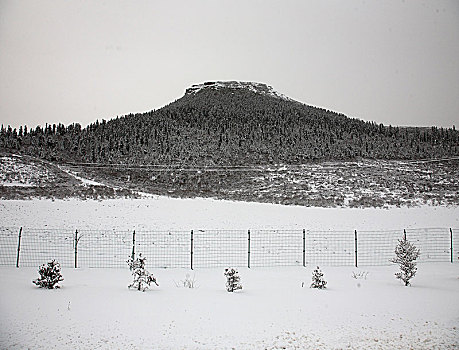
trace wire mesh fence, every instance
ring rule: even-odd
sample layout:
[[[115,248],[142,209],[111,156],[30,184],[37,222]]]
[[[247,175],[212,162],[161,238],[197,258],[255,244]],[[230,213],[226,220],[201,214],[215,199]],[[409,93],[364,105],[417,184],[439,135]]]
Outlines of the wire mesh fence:
[[[415,230],[411,229],[406,230],[407,239],[409,239],[414,245],[420,249],[421,253],[419,260],[420,262],[425,261],[439,262],[451,260],[451,250],[454,256],[454,250],[450,243],[452,233],[449,229],[441,228],[430,228],[428,229],[419,229]],[[450,244],[445,244],[449,242]]]
[[[10,227],[0,227],[0,265],[16,265],[18,242],[18,235],[20,231],[20,228]]]
[[[404,232],[403,230],[389,230],[387,231],[366,231],[358,232],[357,251],[358,263],[363,266],[372,266],[387,265],[390,261],[395,256],[394,251],[399,239],[403,238]]]
[[[19,262],[20,266],[37,266],[53,259],[57,260],[62,266],[72,266],[74,259],[74,238],[74,231],[62,229],[63,230],[51,229],[42,230],[40,229],[23,229],[20,246]]]
[[[209,231],[201,230],[193,231],[193,266],[198,268],[212,266],[210,267],[231,266],[247,266],[247,231],[241,230],[213,230]]]
[[[280,230],[254,230],[250,232],[251,252],[250,260],[251,266],[265,267],[274,266],[286,266],[303,265],[303,230],[294,231]]]
[[[459,228],[428,228],[400,230],[370,231],[321,231],[299,230],[238,230],[142,231],[42,229],[0,227],[0,266],[38,266],[52,259],[56,259],[64,267],[114,268],[125,267],[128,258],[139,253],[148,258],[148,266],[159,268],[197,268],[231,266],[239,267],[302,266],[312,265],[339,266],[374,266],[389,265],[394,255],[395,246],[404,235],[421,250],[419,262],[452,262],[459,263]]]
[[[306,265],[313,265],[344,266],[352,266],[355,262],[355,231],[313,231],[306,234]]]
[[[191,236],[190,231],[140,231],[135,233],[135,246],[134,253],[142,253],[143,256],[147,257],[148,265],[151,266],[165,268],[183,268],[190,267],[190,249],[191,245],[190,236]],[[130,246],[130,251],[129,255],[132,255],[132,246]],[[134,236],[133,232],[131,232],[131,241]],[[124,267],[127,258],[126,254],[124,260]]]
[[[114,230],[110,231],[86,230],[75,230],[73,237],[72,251],[74,258],[76,254],[76,266],[81,267],[106,267],[110,268],[123,267],[127,266],[126,262],[131,254],[132,248],[132,243],[133,231],[118,231]],[[75,258],[70,266],[75,266]],[[75,255],[75,247],[77,248]]]

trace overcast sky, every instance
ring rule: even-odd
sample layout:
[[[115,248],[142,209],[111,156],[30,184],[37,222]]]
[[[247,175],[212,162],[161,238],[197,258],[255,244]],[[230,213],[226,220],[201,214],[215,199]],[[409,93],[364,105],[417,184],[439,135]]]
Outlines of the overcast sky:
[[[459,1],[384,0],[348,1],[235,0],[227,1],[208,0],[154,1],[10,1],[0,0],[0,123],[12,126],[78,122],[84,126],[96,120],[107,119],[128,113],[156,109],[182,96],[186,88],[195,83],[211,80],[236,80],[264,82],[285,95],[302,102],[340,112],[352,117],[395,125],[444,126],[459,125]]]

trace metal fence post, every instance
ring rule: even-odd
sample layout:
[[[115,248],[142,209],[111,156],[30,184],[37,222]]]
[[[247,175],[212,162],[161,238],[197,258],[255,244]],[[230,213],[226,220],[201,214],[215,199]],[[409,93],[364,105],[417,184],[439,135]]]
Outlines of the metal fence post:
[[[303,229],[303,257],[302,255],[303,259],[303,267],[305,267],[305,254],[306,248],[305,250],[306,246],[305,241],[306,237],[305,233],[305,229]]]
[[[190,253],[191,265],[191,270],[193,270],[193,230],[191,230],[191,245],[190,252],[191,254]]]
[[[132,250],[131,258],[133,262],[134,261],[135,255],[135,229],[133,232]]]
[[[248,268],[250,268],[250,242],[251,238],[250,234],[250,230],[248,230]]]
[[[453,232],[451,227],[450,230],[450,243],[451,247],[450,245],[451,251],[451,262],[452,264],[454,260],[453,255]]]
[[[358,267],[358,247],[357,249],[358,242],[357,235],[357,231],[356,229],[354,233],[355,235],[355,267]]]
[[[74,268],[77,268],[77,248],[79,239],[78,236],[78,232],[76,229],[75,234],[74,251]]]
[[[21,238],[22,234],[22,227],[20,227],[18,241],[17,256],[16,267],[19,268],[20,251]]]

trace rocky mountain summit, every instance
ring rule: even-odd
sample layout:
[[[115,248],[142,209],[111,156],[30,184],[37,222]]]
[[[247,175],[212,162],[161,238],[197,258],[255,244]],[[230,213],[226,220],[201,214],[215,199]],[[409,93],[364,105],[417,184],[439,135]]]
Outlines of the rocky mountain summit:
[[[295,101],[288,97],[274,90],[272,86],[267,85],[263,83],[253,82],[227,81],[220,81],[214,82],[210,81],[199,84],[195,84],[190,87],[186,89],[186,94],[195,94],[205,89],[208,89],[217,91],[220,89],[245,89],[252,92],[259,94],[282,99],[288,101]]]

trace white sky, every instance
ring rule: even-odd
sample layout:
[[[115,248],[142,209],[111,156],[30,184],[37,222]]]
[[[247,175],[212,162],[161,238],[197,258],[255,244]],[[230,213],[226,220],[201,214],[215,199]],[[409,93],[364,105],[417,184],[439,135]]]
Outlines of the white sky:
[[[98,119],[107,119],[128,113],[156,109],[182,96],[186,88],[193,84],[209,80],[238,80],[264,82],[290,97],[305,103],[341,112],[352,117],[395,125],[448,126],[459,125],[459,1],[384,0],[348,1],[263,0],[99,1],[0,1],[0,123],[12,126],[78,122],[84,126]]]

